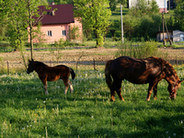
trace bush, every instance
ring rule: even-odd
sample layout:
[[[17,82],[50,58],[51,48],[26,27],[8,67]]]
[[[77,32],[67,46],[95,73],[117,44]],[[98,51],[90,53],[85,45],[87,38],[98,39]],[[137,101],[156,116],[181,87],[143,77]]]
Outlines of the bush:
[[[160,53],[159,54],[158,47],[157,48],[158,44],[159,43],[152,41],[150,41],[148,42],[134,43],[130,42],[126,42],[120,46],[120,50],[117,52],[116,57],[123,56],[128,56],[136,58],[144,58],[152,56],[164,57],[166,55],[164,55]]]

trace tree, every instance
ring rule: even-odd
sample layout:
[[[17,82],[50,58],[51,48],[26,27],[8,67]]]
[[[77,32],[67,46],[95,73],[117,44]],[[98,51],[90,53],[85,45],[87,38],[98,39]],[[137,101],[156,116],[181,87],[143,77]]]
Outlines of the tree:
[[[104,37],[107,31],[107,27],[110,25],[110,21],[109,20],[111,15],[111,11],[109,8],[109,1],[107,0],[74,0],[75,12],[75,16],[82,17],[82,21],[84,32],[93,32],[95,36],[96,40],[96,45],[99,46],[103,46]]]
[[[140,0],[139,0],[136,6],[131,8],[128,14],[125,15],[124,20],[124,29],[125,35],[129,40],[133,38],[137,40],[146,40],[155,39],[156,34],[159,30],[159,26],[161,25],[161,18],[159,13],[159,9],[157,4],[155,0],[153,0],[149,3],[144,2],[146,1]]]
[[[109,0],[109,3],[111,11],[115,11],[116,8],[118,4],[122,4],[124,6],[122,7],[127,7],[127,0]]]
[[[0,0],[0,40],[4,40],[7,38],[5,37],[7,30],[7,11],[5,7],[4,7],[5,5],[5,1],[4,0]]]
[[[115,11],[116,7],[116,6],[118,2],[117,1],[119,0],[109,0],[109,3],[111,11]]]
[[[41,20],[44,15],[46,15],[46,11],[38,11],[38,7],[41,1],[35,0],[25,0],[27,12],[27,17],[28,29],[29,39],[31,51],[31,59],[33,59],[33,41],[34,33],[33,26],[37,25],[40,20]],[[45,9],[49,9],[50,8],[46,6],[48,3],[45,2],[46,5],[45,5]]]
[[[180,3],[179,1],[175,10],[174,9],[174,13],[175,17],[174,15],[175,19],[175,23],[177,27],[178,25],[178,29],[180,29],[184,31],[184,16],[183,18],[184,12],[184,1],[180,1]]]
[[[159,11],[159,6],[158,6],[156,1],[154,0],[152,0],[150,4],[149,10],[151,14],[158,13]]]
[[[7,0],[5,1],[1,1],[1,6],[3,6],[1,14],[2,19],[4,16],[4,18],[7,23],[7,31],[8,39],[12,47],[14,47],[15,50],[19,49],[20,50],[23,61],[23,62],[25,66],[26,67],[24,55],[22,49],[25,43],[25,40],[27,40],[27,36],[26,27],[27,29],[26,22],[26,15],[21,13],[25,13],[25,7],[24,9],[25,1],[23,0],[15,0],[17,1],[11,0]]]
[[[57,4],[73,4],[73,0],[55,0],[54,2]],[[53,2],[53,0],[49,0],[49,3]]]
[[[21,52],[22,57],[23,59],[25,67],[26,66],[24,57],[22,49],[25,43],[27,43],[28,38],[28,34],[29,32],[29,36],[31,45],[31,57],[33,60],[33,45],[32,41],[33,33],[32,27],[35,25],[34,23],[38,22],[40,18],[32,18],[34,17],[38,17],[38,6],[41,2],[43,5],[44,1],[45,0],[39,0],[41,1],[35,0],[7,0],[5,1],[1,0],[0,3],[1,11],[0,16],[2,19],[6,19],[7,24],[8,22],[8,27],[7,33],[9,40],[10,44],[17,50],[18,48]]]
[[[159,12],[159,8],[155,0],[152,0],[152,1],[148,3],[147,1],[143,0],[138,0],[136,5],[135,6],[131,8],[129,13],[133,16],[139,16],[141,17],[148,14],[157,14]]]

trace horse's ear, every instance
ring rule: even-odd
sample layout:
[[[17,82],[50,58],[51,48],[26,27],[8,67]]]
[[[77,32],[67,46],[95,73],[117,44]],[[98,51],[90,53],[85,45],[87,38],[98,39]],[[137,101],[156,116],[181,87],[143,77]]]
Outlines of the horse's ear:
[[[32,57],[31,61],[34,61]]]
[[[27,60],[30,62],[28,63],[33,62],[35,61],[33,59],[29,60],[31,59]]]

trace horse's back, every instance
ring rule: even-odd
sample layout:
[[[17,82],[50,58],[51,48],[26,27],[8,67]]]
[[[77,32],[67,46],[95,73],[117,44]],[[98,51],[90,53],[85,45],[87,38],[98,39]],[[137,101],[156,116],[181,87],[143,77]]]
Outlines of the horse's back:
[[[122,57],[117,58],[111,63],[114,67],[112,68],[116,71],[126,72],[124,73],[131,72],[129,73],[133,72],[132,73],[136,71],[138,73],[140,71],[144,71],[146,69],[146,65],[144,61],[139,59],[131,58],[126,56],[122,56]]]
[[[137,59],[125,56],[124,56],[117,58],[112,61],[111,62],[111,73],[114,78],[121,79],[125,79],[133,83],[140,84],[144,83],[148,83],[157,77],[161,72],[161,64],[159,58],[151,57],[144,59]]]

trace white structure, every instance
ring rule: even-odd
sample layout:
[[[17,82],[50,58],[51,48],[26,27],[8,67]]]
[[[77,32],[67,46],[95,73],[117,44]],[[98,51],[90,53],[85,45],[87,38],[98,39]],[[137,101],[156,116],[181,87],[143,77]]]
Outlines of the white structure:
[[[171,31],[167,33],[168,32],[164,32],[165,33],[163,34],[163,32],[159,32],[157,34],[157,41],[161,41],[162,43],[163,39],[164,38],[165,38],[166,41],[168,41],[168,39],[170,36],[170,39],[174,42],[184,42],[184,32],[183,32],[179,30],[176,30],[172,31],[171,33]],[[165,36],[163,37],[163,35]],[[168,34],[169,36],[168,38]]]
[[[158,6],[160,9],[161,14],[163,12],[165,12],[166,14],[167,10],[167,0],[154,0],[156,1]],[[139,0],[128,0],[128,4],[129,8],[135,7]],[[152,0],[145,0],[148,5],[150,4]]]
[[[174,30],[173,33],[173,42],[183,42],[184,40],[184,32],[178,30]]]

